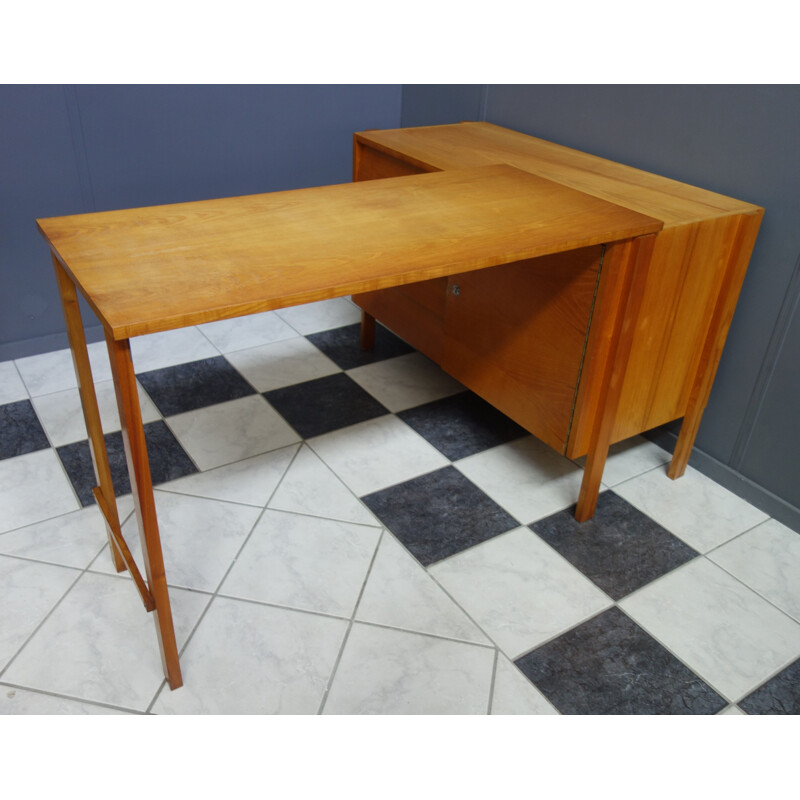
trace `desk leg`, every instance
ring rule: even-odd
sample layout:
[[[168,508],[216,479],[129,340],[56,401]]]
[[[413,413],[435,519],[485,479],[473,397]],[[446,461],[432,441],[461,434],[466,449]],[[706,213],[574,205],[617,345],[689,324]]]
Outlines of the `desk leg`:
[[[585,468],[575,515],[577,522],[584,522],[594,515],[604,468],[610,445],[625,373],[635,330],[637,317],[645,287],[648,266],[655,239],[653,234],[607,246],[602,268],[605,275],[601,280],[595,311],[596,319],[595,349],[605,354],[599,375],[600,387],[598,407],[594,418]]]
[[[131,487],[135,506],[147,581],[154,605],[154,616],[164,671],[171,689],[180,688],[182,681],[157,519],[153,489],[129,340],[116,341],[107,333],[107,343],[115,386]]]
[[[360,341],[362,350],[373,350],[375,342],[376,319],[372,316],[362,309],[361,330],[361,339]]]
[[[104,501],[102,508],[105,519],[110,549],[115,569],[119,572],[126,570],[125,563],[116,546],[114,529],[121,539],[120,525],[114,491],[89,358],[75,284],[57,259],[53,257],[54,265],[78,387],[98,490]]]

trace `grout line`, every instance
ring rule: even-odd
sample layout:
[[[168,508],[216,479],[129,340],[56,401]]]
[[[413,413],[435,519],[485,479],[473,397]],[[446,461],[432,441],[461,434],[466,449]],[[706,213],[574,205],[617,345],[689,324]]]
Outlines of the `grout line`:
[[[732,701],[730,705],[738,705],[755,692],[759,690],[767,684],[800,659],[800,656],[794,655],[787,661],[777,668],[762,681],[755,686],[749,689],[743,694]]]
[[[720,549],[725,547],[745,535],[762,526],[772,518],[768,518],[768,519],[761,521],[742,531],[736,534],[729,539],[714,546],[705,553],[704,555],[708,556]]]
[[[98,700],[88,700],[84,697],[79,697],[76,695],[64,694],[43,689],[36,689],[17,683],[11,683],[7,681],[0,681],[0,688],[5,689],[15,689],[37,695],[41,695],[45,697],[54,697],[60,700],[69,700],[76,703],[83,703],[89,706],[94,706],[98,708],[108,708],[114,711],[121,711],[126,714],[130,714],[143,715],[145,712],[137,708],[129,708],[126,706],[120,706]]]
[[[9,660],[0,670],[0,680],[31,640],[53,614],[60,605],[87,571],[86,568],[82,569],[78,569],[70,567],[62,567],[65,569],[73,569],[77,574],[75,578],[56,601],[50,609],[28,635]]]
[[[480,642],[421,630],[384,623],[361,619],[355,620],[358,624],[378,629],[395,631],[420,636],[431,639],[459,644],[463,644],[478,647],[485,649],[498,649],[496,643],[491,640],[484,642]],[[321,614],[323,612],[308,612]]]
[[[43,558],[14,554],[0,552],[0,558],[8,558],[32,563],[78,570],[83,571],[90,571],[89,567],[107,547],[107,542],[104,542],[96,553],[90,557],[87,567],[81,567],[56,561],[49,561]],[[0,535],[0,540],[2,540],[2,535]]]
[[[487,708],[486,715],[492,715],[492,710],[494,702],[494,695],[496,684],[497,671],[499,659],[499,649],[495,646],[493,664],[488,696]]]
[[[719,567],[720,566],[706,558],[706,554],[701,554],[691,560],[640,588],[621,599],[615,604],[617,608],[650,636],[669,653],[705,683],[721,697],[732,705],[736,705],[800,658],[800,653],[796,653],[766,678],[740,696],[735,697],[725,694],[722,689],[701,673],[663,641],[650,629],[619,606],[619,602],[626,599],[643,590],[654,583],[663,579],[675,572],[686,568],[700,558],[707,559],[711,565]],[[782,610],[770,603],[775,608],[794,622],[800,624],[799,622]],[[760,597],[758,593],[738,579],[731,575],[740,584]],[[761,598],[768,602],[767,598]]]
[[[7,688],[29,692],[32,694],[72,701],[96,707],[109,709],[135,715],[142,715],[146,713],[136,709],[95,700],[90,700],[77,696],[50,691],[4,681],[0,681],[0,688]]]
[[[383,527],[376,543],[372,556],[362,583],[361,588],[353,608],[339,651],[330,672],[326,686],[317,711],[317,715],[322,715],[331,689],[352,630],[365,589],[371,575],[386,529]]]
[[[688,669],[690,673],[707,686],[725,702],[726,706],[735,704],[736,700],[733,699],[707,677],[700,673],[697,668],[688,663],[687,661],[664,642],[652,631],[638,620],[633,617],[615,602],[615,607],[631,621],[635,625],[643,631],[649,636],[660,646],[681,664]],[[726,709],[722,708],[718,713]]]
[[[709,558],[710,563],[724,572],[742,586],[763,600],[779,612],[784,616],[789,618],[793,622],[800,625],[800,620],[795,617],[789,612],[779,606],[769,598],[747,583],[742,578],[731,572],[725,567]],[[705,553],[705,558],[709,555]],[[800,652],[797,656],[800,657]]]
[[[320,518],[315,515],[305,514],[303,512],[287,511],[280,509],[270,509],[269,505],[301,451],[304,444],[308,444],[304,439],[294,445],[297,448],[288,465],[281,476],[249,532],[232,560],[214,592],[210,593],[203,591],[191,589],[187,587],[176,587],[170,586],[170,588],[179,588],[183,590],[193,591],[199,594],[209,595],[209,599],[204,608],[197,621],[190,632],[181,650],[181,655],[185,652],[188,645],[208,611],[215,598],[220,597],[230,598],[245,602],[250,602],[259,605],[265,605],[277,608],[297,611],[301,613],[308,613],[328,618],[341,619],[346,619],[343,617],[305,609],[295,609],[289,606],[282,605],[275,603],[269,603],[230,596],[223,593],[220,590],[229,573],[238,560],[245,546],[246,546],[264,515],[269,510],[294,514],[305,517]],[[494,647],[494,657],[488,704],[488,713],[490,713],[492,704],[494,699],[495,681],[501,653],[500,649],[494,642],[491,636],[486,635],[483,630],[462,607],[436,579],[424,566],[426,573],[455,605],[458,608],[475,624],[477,629],[484,633],[491,644],[482,643],[459,639],[451,639],[451,638],[419,631],[410,630],[406,628],[397,628],[393,626],[367,622],[359,620],[359,623],[370,626],[401,631],[408,633],[414,633],[432,638],[465,643],[483,647]],[[356,620],[356,616],[363,597],[365,589],[371,575],[372,571],[379,548],[385,535],[394,536],[389,530],[384,528],[380,534],[368,568],[350,618],[348,626],[342,641],[336,661],[329,677],[327,686],[324,692],[318,713],[323,713],[335,675],[339,667],[343,653],[349,639],[350,633]],[[30,640],[63,601],[66,596],[72,590],[83,574],[87,572],[91,572],[93,566],[106,548],[105,544],[100,550],[89,562],[87,566],[82,569],[60,564],[54,564],[61,567],[78,570],[79,574],[76,578],[41,621],[31,633],[9,662],[8,662],[0,672],[0,676],[5,672],[10,665],[18,656],[21,651],[26,647]],[[756,594],[761,597],[761,595],[741,580],[727,571],[726,569],[710,559],[709,555],[748,532],[762,525],[765,519],[745,531],[740,532],[726,542],[717,545],[706,553],[700,553],[698,557],[706,558],[711,563],[720,568],[744,586],[752,591]],[[683,663],[692,673],[705,682],[727,702],[728,698],[712,684],[704,678],[698,674],[696,670],[684,661],[667,647],[655,636],[637,621],[631,617],[629,617],[635,624],[644,630],[661,646],[681,663]],[[365,509],[363,502],[332,468],[317,454],[313,447],[309,446],[309,448],[326,468],[351,494]],[[612,489],[622,485],[627,482],[634,479],[642,475],[664,466],[659,465],[644,470],[640,473],[616,484]],[[620,600],[622,600],[650,586],[656,581],[662,580],[676,570],[672,570],[640,588]],[[55,519],[75,513],[85,508],[78,501],[79,507],[55,516],[47,519]],[[593,614],[585,620],[570,625],[568,631],[596,616],[605,612],[609,608],[605,608]],[[148,708],[147,714],[156,701],[167,682],[162,680],[162,684],[156,692]],[[764,681],[758,688],[778,674],[790,664],[794,662],[797,658],[793,658],[787,664],[782,666],[771,676]],[[105,704],[99,704],[93,701],[70,697],[66,695],[60,695],[53,693],[54,696],[77,700],[81,702],[86,702],[95,705],[107,705]],[[48,564],[51,562],[44,562],[22,556],[8,556],[6,557],[41,563]],[[35,522],[29,523],[12,530],[22,530],[47,520],[38,520]],[[258,506],[232,501],[221,500],[218,502],[227,502],[251,508],[257,508]],[[350,521],[342,520],[351,524],[374,528],[381,524],[379,520],[375,526],[365,523],[350,523]],[[129,576],[105,573],[101,573],[108,577],[116,577],[120,579],[130,579]],[[552,641],[565,633],[567,631],[561,631],[546,641]],[[185,496],[185,493],[177,492],[172,492],[168,489],[162,489],[155,487],[161,491],[174,494],[181,494]],[[739,701],[729,701],[727,708],[734,706]],[[689,562],[676,568],[677,569],[683,568],[694,561],[692,558]],[[29,394],[29,399],[33,399],[30,395],[27,385],[23,379],[23,385]],[[532,650],[534,650],[546,643],[544,641],[537,644]],[[206,499],[216,499],[214,498],[207,498],[201,495],[189,495]],[[232,465],[248,459],[241,459],[230,463]],[[750,689],[744,697],[746,697],[757,689]],[[28,691],[40,691],[27,688],[29,687],[19,687]],[[258,454],[248,458],[256,458],[266,454]],[[618,604],[611,600],[612,606],[619,608]],[[124,523],[130,517],[129,513],[121,523]],[[508,656],[510,662],[514,665],[514,658]],[[449,559],[443,559],[435,564],[443,563]],[[787,615],[782,609],[778,609],[782,614]],[[218,350],[212,341],[210,344]],[[20,375],[18,368],[15,363],[15,368]],[[110,709],[118,707],[109,705]],[[461,553],[448,557],[453,558]],[[166,422],[162,414],[160,418]],[[770,602],[767,598],[763,598],[766,602]],[[45,432],[49,439],[49,435],[45,429]],[[529,527],[522,524],[520,527]],[[619,611],[625,612],[621,607]],[[225,356],[220,350],[220,355]],[[207,339],[204,334],[200,331],[201,334]],[[199,474],[204,471],[198,470]],[[268,452],[278,452],[277,451],[266,451]],[[298,335],[305,336],[303,333]],[[231,466],[229,465],[219,465],[222,466]],[[522,656],[516,656],[517,659]],[[50,694],[45,692],[39,693]]]
[[[186,640],[180,649],[178,655],[179,661],[183,656],[191,641],[214,601],[219,596],[226,597],[226,595],[220,595],[220,589],[238,560],[243,550],[246,546],[267,510],[268,505],[297,457],[300,448],[297,449],[283,473],[251,527],[249,532],[236,552],[213,592],[209,593],[210,597],[199,617],[187,636]],[[163,679],[147,707],[147,712],[149,713],[166,685],[166,679]],[[169,589],[174,588],[168,584]]]

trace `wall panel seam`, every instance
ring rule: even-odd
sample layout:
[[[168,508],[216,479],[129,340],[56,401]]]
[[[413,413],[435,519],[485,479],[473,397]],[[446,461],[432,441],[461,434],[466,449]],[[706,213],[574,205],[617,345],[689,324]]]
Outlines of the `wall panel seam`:
[[[760,368],[736,438],[728,465],[738,472],[743,464],[752,436],[785,344],[795,314],[800,303],[800,257],[799,255],[782,303]]]
[[[489,92],[489,85],[485,84],[481,85],[478,117],[479,121],[486,121],[488,112]]]
[[[66,85],[63,87],[67,110],[74,157],[78,176],[81,194],[85,212],[97,211],[96,206],[83,129],[76,85]]]

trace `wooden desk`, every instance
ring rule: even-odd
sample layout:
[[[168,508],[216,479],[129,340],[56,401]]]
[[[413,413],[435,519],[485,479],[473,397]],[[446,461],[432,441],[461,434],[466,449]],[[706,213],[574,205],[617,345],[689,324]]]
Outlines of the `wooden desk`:
[[[504,163],[644,214],[661,222],[643,279],[642,294],[610,436],[613,443],[683,417],[683,422],[668,475],[674,479],[684,473],[708,398],[763,213],[760,207],[487,123],[458,124],[358,133],[354,139],[354,177],[356,181]],[[353,297],[370,317],[375,317],[543,441],[572,459],[593,450],[592,437],[598,426],[597,404],[605,389],[596,371],[604,356],[604,295],[613,276],[605,267],[600,271],[590,251],[574,252],[548,261],[543,259],[473,275],[460,276]]]
[[[549,366],[556,375],[574,356],[574,341],[582,341],[580,392],[588,414],[579,421],[587,441],[587,464],[575,515],[584,520],[593,514],[646,283],[655,236],[663,221],[512,165],[475,165],[383,180],[251,196],[38,220],[39,229],[51,248],[98,484],[93,493],[105,518],[116,569],[129,568],[148,612],[153,610],[165,674],[172,689],[182,682],[130,345],[130,337],[345,295],[370,296],[405,285],[426,287],[444,280],[452,297],[465,300],[464,323],[470,324],[470,315],[505,310],[467,305],[473,293],[467,281],[486,274],[491,285],[498,268],[553,289],[548,296],[559,298],[555,317],[547,304],[534,302],[530,310],[547,319],[567,315],[571,329],[565,353],[555,349]],[[104,326],[115,386],[146,575],[142,577],[122,536],[76,293],[81,292]],[[507,316],[505,335],[513,339],[514,325],[525,321],[524,303]],[[464,291],[456,291],[453,275],[464,283]],[[365,316],[367,341],[371,315]]]

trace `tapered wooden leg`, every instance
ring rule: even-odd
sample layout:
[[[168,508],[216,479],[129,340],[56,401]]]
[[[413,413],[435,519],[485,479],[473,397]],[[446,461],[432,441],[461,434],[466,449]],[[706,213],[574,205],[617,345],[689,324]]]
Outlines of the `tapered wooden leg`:
[[[101,507],[106,524],[113,564],[118,572],[125,570],[125,563],[115,543],[114,529],[121,535],[118,512],[91,369],[75,284],[54,255],[53,260],[79,392],[98,489],[104,501]]]
[[[607,248],[602,269],[606,273],[598,297],[599,308],[595,308],[595,319],[592,324],[600,330],[596,335],[605,340],[601,349],[606,354],[599,375],[601,386],[597,411],[594,420],[575,517],[578,522],[584,522],[594,515],[611,439],[638,313],[645,286],[648,266],[655,238],[650,235],[611,245]]]
[[[372,316],[362,309],[361,332],[361,350],[370,350],[374,349],[375,339],[376,319]]]
[[[115,386],[130,480],[135,507],[148,585],[155,606],[154,615],[165,675],[172,689],[182,686],[182,679],[164,565],[149,464],[129,340],[116,341],[107,333],[107,343]]]
[[[690,392],[686,410],[667,475],[675,480],[685,473],[704,411],[710,395],[719,362],[760,224],[763,212],[741,217],[719,293],[720,300],[715,307],[709,326],[702,353]]]

